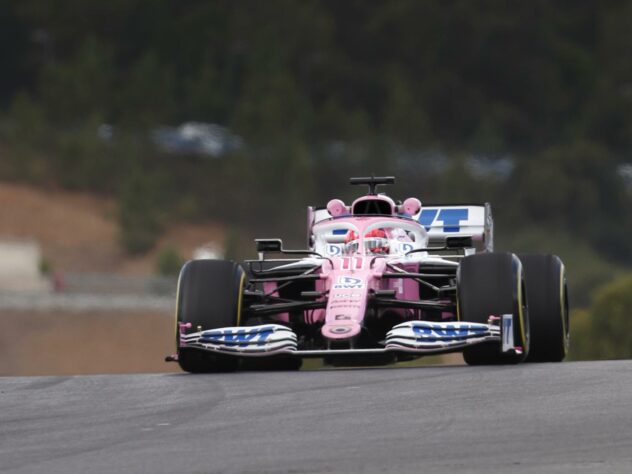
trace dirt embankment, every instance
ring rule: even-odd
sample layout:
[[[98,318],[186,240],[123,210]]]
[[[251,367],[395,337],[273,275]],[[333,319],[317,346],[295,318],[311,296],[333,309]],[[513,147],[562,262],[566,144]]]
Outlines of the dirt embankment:
[[[175,247],[184,258],[190,258],[196,248],[209,242],[224,243],[224,231],[220,225],[212,224],[199,225],[176,223],[167,226],[164,233],[153,250],[147,254],[139,257],[131,257],[125,254],[119,243],[116,203],[114,199],[94,196],[86,193],[39,189],[27,186],[0,182],[0,239],[30,238],[39,241],[44,257],[58,270],[78,272],[107,272],[133,274],[150,274],[154,272],[157,254],[167,246]]]

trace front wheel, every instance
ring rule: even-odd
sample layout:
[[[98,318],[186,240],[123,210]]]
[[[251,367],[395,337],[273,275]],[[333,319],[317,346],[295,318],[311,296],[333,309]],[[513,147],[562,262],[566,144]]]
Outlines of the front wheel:
[[[217,354],[212,354],[200,349],[180,347],[179,338],[179,323],[190,323],[190,332],[236,326],[240,325],[243,292],[246,278],[241,266],[231,261],[209,260],[194,260],[186,263],[181,271],[178,283],[176,318],[176,339],[179,365],[184,371],[195,373],[232,371],[238,369],[239,358]]]
[[[462,258],[457,274],[457,305],[459,321],[463,321],[487,324],[490,316],[513,315],[514,343],[519,349],[515,354],[503,354],[499,343],[485,343],[466,348],[463,353],[464,360],[470,365],[513,364],[524,361],[529,351],[530,329],[523,267],[519,259],[512,253],[483,253]]]

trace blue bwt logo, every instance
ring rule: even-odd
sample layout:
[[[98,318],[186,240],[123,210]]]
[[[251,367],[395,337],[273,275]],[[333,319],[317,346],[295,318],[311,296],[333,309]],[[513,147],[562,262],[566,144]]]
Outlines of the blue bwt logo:
[[[345,276],[340,276],[337,283],[334,286],[335,289],[360,289],[364,287],[364,283],[362,279]]]
[[[443,340],[447,340],[464,339],[471,336],[483,335],[488,329],[488,328],[484,326],[462,324],[458,325],[437,325],[428,324],[424,325],[417,325],[413,326],[413,333],[418,337],[424,340],[432,341]]]
[[[429,232],[434,222],[439,221],[443,222],[443,232],[450,233],[460,232],[461,221],[467,221],[469,217],[469,209],[465,208],[456,208],[442,209],[424,208],[419,216],[418,221],[421,225],[422,224]]]
[[[271,326],[269,327],[260,327],[253,329],[223,330],[207,331],[203,333],[200,338],[200,342],[220,344],[230,347],[246,347],[254,345],[263,346],[274,332],[274,328]]]

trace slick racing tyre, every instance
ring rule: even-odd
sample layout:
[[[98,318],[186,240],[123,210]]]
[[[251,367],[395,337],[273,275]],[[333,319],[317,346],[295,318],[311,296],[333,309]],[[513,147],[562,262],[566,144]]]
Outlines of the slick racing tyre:
[[[470,365],[513,364],[524,361],[529,351],[529,318],[525,295],[524,273],[521,262],[513,253],[483,253],[462,258],[457,274],[457,309],[459,320],[487,324],[490,315],[499,316],[503,314],[513,314],[514,344],[522,349],[522,354],[502,354],[500,342],[485,343],[466,348],[463,353],[464,360]]]
[[[187,332],[227,327],[239,326],[243,293],[246,277],[241,266],[231,261],[209,260],[194,260],[186,263],[179,274],[176,314],[176,340],[178,351],[178,361],[182,370],[193,373],[232,371],[238,369],[239,358],[215,354],[193,348],[180,348],[179,339],[179,323],[190,323],[191,327]]]
[[[569,345],[569,321],[568,298],[565,269],[561,260],[556,255],[520,255],[520,259],[523,265],[526,281],[531,333],[531,343],[527,362],[560,362],[565,358]]]

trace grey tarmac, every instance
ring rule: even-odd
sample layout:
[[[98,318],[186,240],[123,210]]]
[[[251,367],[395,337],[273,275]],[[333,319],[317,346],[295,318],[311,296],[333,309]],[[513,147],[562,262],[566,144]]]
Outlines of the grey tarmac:
[[[599,361],[493,367],[435,366],[408,368],[346,369],[287,372],[246,372],[212,375],[162,374],[78,376],[68,377],[0,377],[0,472],[19,473],[374,473],[596,473],[632,473],[632,361]]]

